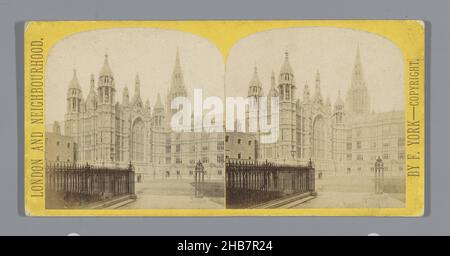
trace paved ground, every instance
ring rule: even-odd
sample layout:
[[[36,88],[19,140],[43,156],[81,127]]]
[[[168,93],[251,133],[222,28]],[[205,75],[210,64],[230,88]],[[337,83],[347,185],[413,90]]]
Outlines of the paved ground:
[[[372,193],[339,192],[328,191],[324,191],[318,193],[317,197],[300,205],[295,208],[398,208],[405,207],[404,202],[400,201],[396,197],[389,194],[376,195]]]
[[[320,180],[316,180],[316,185],[317,197],[314,199],[300,205],[296,208],[398,208],[405,207],[405,197],[404,193],[398,192],[391,192],[378,195],[373,192],[374,188],[373,179],[370,177],[363,177],[339,176],[337,177],[325,177]]]
[[[136,189],[137,199],[135,202],[125,205],[122,209],[216,209],[224,207],[224,199],[223,195],[224,189],[223,180],[213,180],[205,181],[205,192],[206,196],[202,198],[196,198],[194,195],[195,192],[192,179],[178,179],[173,178],[169,179],[163,179],[147,180],[140,183],[136,183]]]
[[[209,180],[205,181],[205,196],[197,199],[194,195],[193,179],[181,179],[171,178],[169,179],[154,179],[146,180],[140,183],[136,183],[136,188],[137,200],[123,207],[129,209],[220,209],[224,207],[224,187],[223,180]],[[374,194],[373,177],[336,176],[328,176],[316,181],[316,190],[318,194],[316,198],[300,205],[296,208],[397,208],[405,206],[405,195],[401,192],[390,192],[379,195]]]

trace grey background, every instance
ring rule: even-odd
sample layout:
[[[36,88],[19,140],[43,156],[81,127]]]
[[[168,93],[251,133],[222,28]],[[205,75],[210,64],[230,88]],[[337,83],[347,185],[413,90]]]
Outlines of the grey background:
[[[335,1],[289,1],[273,0],[233,1],[229,0],[181,1],[166,0],[162,1],[95,1],[91,0],[63,1],[50,1],[0,0],[0,106],[1,116],[0,189],[0,235],[64,235],[74,232],[84,235],[366,235],[374,232],[384,235],[431,235],[450,234],[450,173],[447,167],[450,143],[448,113],[450,90],[448,63],[450,59],[450,1],[409,0],[399,1],[380,0],[364,1],[359,0]],[[143,20],[158,19],[162,20],[181,19],[422,19],[427,21],[427,127],[427,187],[426,216],[421,218],[361,217],[238,217],[216,218],[98,218],[43,218],[23,216],[23,47],[23,22],[29,20],[91,20],[95,19],[139,19]]]

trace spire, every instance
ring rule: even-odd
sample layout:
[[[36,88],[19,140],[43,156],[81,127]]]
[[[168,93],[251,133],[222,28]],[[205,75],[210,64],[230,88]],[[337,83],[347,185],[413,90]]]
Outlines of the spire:
[[[335,106],[343,106],[344,104],[343,100],[342,100],[340,88],[338,91],[338,95],[337,99],[335,103]]]
[[[73,69],[73,76],[71,82],[69,84],[69,89],[74,89],[81,90],[77,76],[77,72],[76,69]]]
[[[360,50],[359,41],[357,44],[356,57],[356,59],[359,63],[360,61]]]
[[[310,97],[310,93],[308,83],[306,80],[305,82],[303,94],[303,101],[305,102],[309,102]]]
[[[86,107],[89,109],[95,109],[96,106],[97,96],[95,89],[95,83],[94,74],[91,74],[90,79],[90,89],[87,96],[86,101]]]
[[[137,73],[135,77],[135,95],[140,95],[140,80],[139,73]]]
[[[360,51],[360,47],[358,43],[356,51],[355,62],[352,76],[350,88],[347,93],[346,104],[347,109],[349,114],[368,114],[370,111],[370,99],[368,89],[365,82],[363,75],[363,70],[361,60]]]
[[[127,85],[125,84],[122,95],[122,102],[124,105],[128,105],[129,103],[129,93]]]
[[[323,104],[323,100],[321,92],[320,81],[320,74],[318,70],[316,73],[315,84],[314,101],[316,103]]]
[[[361,63],[360,56],[360,47],[358,42],[356,52],[356,63],[360,66],[361,66],[360,63]]]
[[[164,107],[161,100],[160,93],[158,93],[157,98],[157,100],[154,107],[154,111],[158,111],[156,110],[163,111],[164,109]]]
[[[271,77],[271,85],[268,95],[268,97],[275,97],[279,96],[278,91],[276,88],[276,80],[274,72],[272,70]],[[269,98],[268,100],[270,100]]]
[[[61,132],[60,125],[58,121],[54,121],[52,128],[52,132],[54,133],[61,134]]]
[[[111,69],[109,65],[108,57],[109,57],[107,52],[105,52],[104,59],[104,63],[101,69],[100,73],[100,77],[105,76],[107,76],[112,77],[113,75]]]
[[[253,77],[251,81],[251,84],[257,85],[261,84],[260,83],[258,75],[258,72],[256,64],[254,67]]]
[[[90,89],[92,92],[95,88],[95,78],[93,73],[91,73],[90,80]]]
[[[351,86],[353,87],[364,86],[365,84],[363,78],[363,71],[361,61],[360,52],[360,48],[359,43],[358,43],[356,51],[355,61],[354,66],[352,79]]]
[[[180,56],[179,55],[179,48],[177,48],[176,53],[175,69],[177,69],[181,72]]]
[[[289,62],[289,54],[287,50],[285,52],[285,59],[280,71],[280,74],[293,74],[292,68]]]
[[[183,73],[181,68],[181,64],[179,52],[178,48],[177,47],[175,63],[172,75],[171,85],[170,90],[170,94],[173,94],[179,96],[186,96],[186,91],[184,83]]]
[[[67,112],[73,112],[71,113],[78,112],[82,112],[83,97],[81,88],[77,77],[77,73],[75,69],[73,71],[73,76],[69,84],[69,88],[68,88],[66,97],[67,103]]]
[[[145,104],[145,106],[146,110],[150,111],[150,102],[148,98],[147,97]]]
[[[271,88],[275,88],[276,86],[276,80],[275,75],[273,70],[271,73]]]
[[[258,74],[257,67],[255,64],[254,69],[254,71],[253,76],[249,84],[248,95],[249,96],[262,96],[262,88],[260,80]]]
[[[138,107],[142,107],[142,102],[140,94],[140,81],[139,74],[136,74],[135,81],[135,89],[132,101],[132,105],[134,106],[137,105]]]

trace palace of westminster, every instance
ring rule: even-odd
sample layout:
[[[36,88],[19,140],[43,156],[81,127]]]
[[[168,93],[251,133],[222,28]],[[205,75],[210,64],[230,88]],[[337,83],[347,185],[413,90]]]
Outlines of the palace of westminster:
[[[53,123],[53,131],[47,131],[46,157],[48,161],[56,161],[86,163],[109,166],[124,166],[131,162],[137,173],[149,175],[182,176],[192,175],[196,162],[200,161],[204,164],[208,177],[222,178],[225,158],[258,160],[289,164],[307,164],[311,159],[317,171],[338,174],[369,174],[372,170],[377,157],[383,158],[386,174],[399,175],[404,174],[405,156],[404,111],[392,111],[376,113],[370,109],[370,100],[368,85],[365,81],[358,48],[349,89],[344,100],[340,92],[333,106],[329,98],[324,100],[321,91],[320,73],[316,74],[314,93],[311,93],[308,84],[304,84],[302,100],[298,97],[294,73],[287,52],[277,79],[272,72],[268,97],[279,96],[279,135],[276,143],[265,144],[259,143],[261,134],[233,132],[229,133],[177,133],[172,131],[169,124],[174,111],[170,107],[173,98],[187,95],[179,55],[177,51],[170,85],[164,104],[159,93],[152,109],[148,98],[144,103],[140,92],[141,84],[138,74],[135,79],[134,92],[131,98],[127,86],[123,89],[121,102],[116,100],[116,82],[106,54],[97,79],[91,74],[89,93],[85,99],[75,71],[69,84],[66,97],[67,105],[62,135],[58,122]],[[264,95],[262,85],[255,67],[254,75],[250,82],[247,96],[257,98]],[[260,120],[251,120],[247,111],[247,122]],[[268,121],[272,117],[269,110]]]
[[[234,159],[253,159],[283,164],[299,164],[306,165],[311,160],[316,169],[316,173],[323,172],[336,175],[368,175],[373,172],[375,160],[379,157],[383,159],[386,174],[400,176],[404,174],[405,166],[405,114],[403,110],[376,113],[370,109],[370,100],[368,85],[365,81],[358,46],[350,85],[345,100],[339,90],[337,98],[333,106],[329,98],[325,99],[322,95],[320,73],[316,73],[314,89],[312,93],[307,82],[303,88],[303,96],[301,100],[297,95],[297,89],[295,76],[289,60],[287,51],[277,79],[272,71],[270,89],[266,95],[268,99],[267,113],[266,120],[270,121],[272,117],[270,111],[270,98],[275,96],[279,97],[279,108],[278,117],[279,122],[278,139],[276,143],[259,143],[261,136],[261,132],[251,133],[227,133],[226,139],[226,157]],[[259,97],[264,96],[262,85],[256,67],[248,88],[248,97],[255,97],[257,103]],[[257,107],[247,111],[246,122],[247,130],[251,121],[259,124],[260,109]],[[258,112],[251,115],[250,111]]]
[[[159,92],[156,101],[152,109],[148,98],[144,103],[140,91],[141,85],[139,75],[135,77],[134,93],[131,99],[127,86],[123,89],[121,102],[116,101],[116,82],[108,60],[108,55],[105,55],[104,63],[97,80],[91,74],[90,89],[85,100],[75,70],[67,92],[67,106],[64,123],[64,134],[61,134],[61,129],[58,122],[53,123],[53,132],[47,132],[47,138],[46,157],[48,161],[87,163],[99,166],[126,166],[131,162],[137,174],[170,177],[181,177],[192,174],[195,165],[199,160],[203,163],[207,177],[223,178],[224,158],[224,133],[208,133],[204,132],[176,133],[171,130],[170,125],[171,116],[176,112],[170,108],[170,102],[177,97],[187,97],[179,55],[177,51],[170,87],[164,105]]]

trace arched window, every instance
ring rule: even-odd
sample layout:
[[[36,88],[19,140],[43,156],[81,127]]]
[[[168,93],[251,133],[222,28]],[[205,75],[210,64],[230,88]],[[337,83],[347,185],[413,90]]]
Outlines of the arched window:
[[[131,157],[132,161],[137,161],[139,162],[144,161],[144,143],[145,127],[143,121],[140,119],[136,119],[133,124],[131,132],[131,143],[130,147],[131,151]]]
[[[109,89],[106,89],[105,92],[105,103],[108,103],[109,101]]]
[[[280,92],[280,99],[283,100],[284,98],[284,90],[283,85],[281,85]]]
[[[326,155],[325,152],[326,139],[325,122],[322,116],[319,116],[315,118],[313,125],[313,153],[312,151],[315,160],[322,159],[324,159]]]

